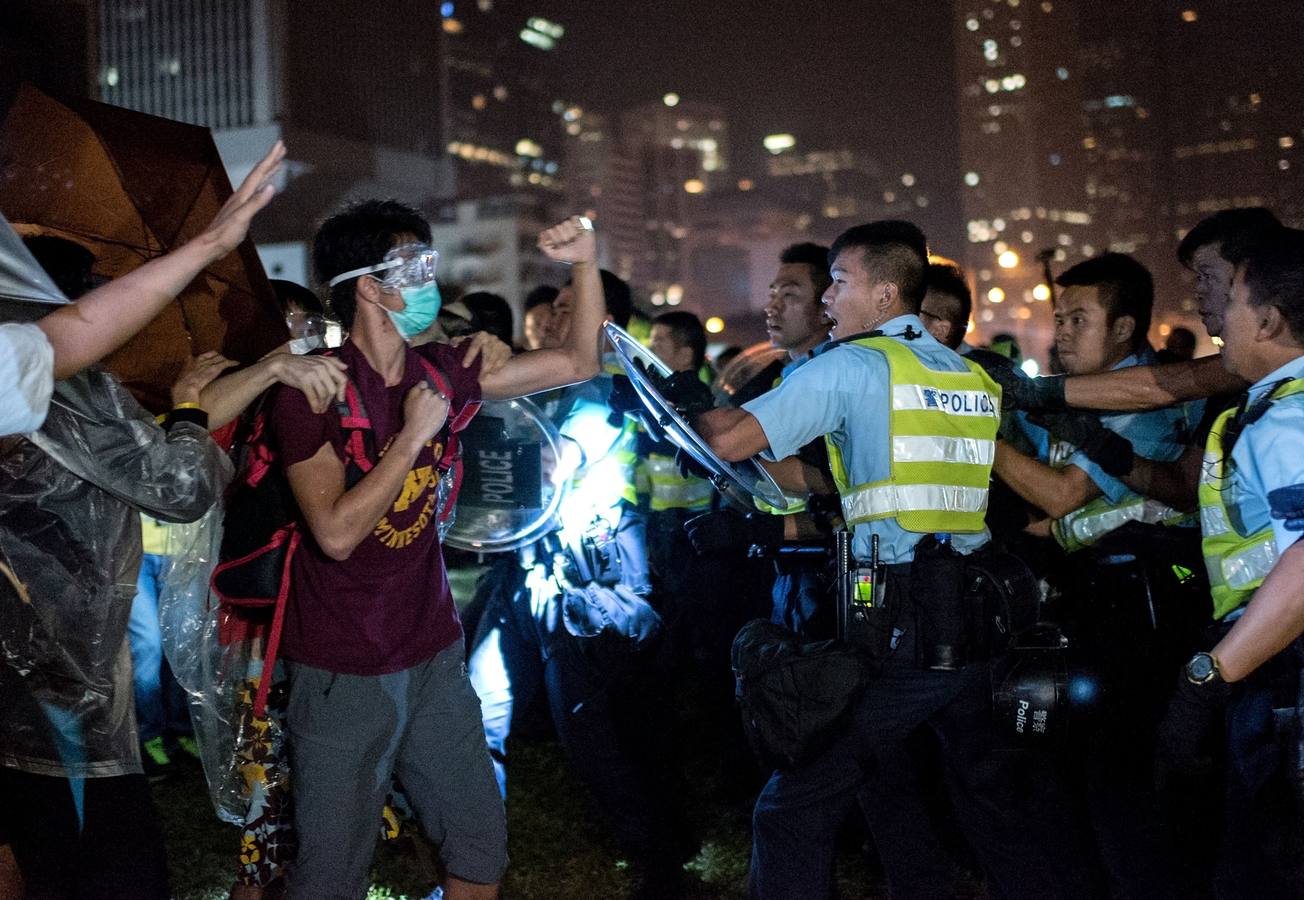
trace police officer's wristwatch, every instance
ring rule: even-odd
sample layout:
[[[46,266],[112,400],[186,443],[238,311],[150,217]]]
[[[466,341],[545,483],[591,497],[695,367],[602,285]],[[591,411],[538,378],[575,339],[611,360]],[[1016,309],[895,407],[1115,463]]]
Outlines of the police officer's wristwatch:
[[[1224,683],[1218,661],[1210,652],[1198,652],[1185,664],[1184,673],[1187,680],[1194,685],[1214,685]]]

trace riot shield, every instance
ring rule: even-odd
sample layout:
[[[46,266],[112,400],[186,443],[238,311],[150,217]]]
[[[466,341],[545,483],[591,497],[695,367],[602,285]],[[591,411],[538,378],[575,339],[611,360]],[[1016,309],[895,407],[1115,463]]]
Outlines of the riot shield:
[[[623,329],[609,321],[603,328],[633,386],[650,415],[665,436],[710,472],[713,485],[722,493],[749,507],[757,499],[779,510],[787,509],[790,502],[768,473],[754,458],[738,463],[730,463],[718,457],[673,406],[663,398],[646,376],[645,371],[652,370],[663,375],[671,374],[669,367],[636,341]]]
[[[459,434],[463,461],[463,481],[458,495],[455,521],[443,540],[445,544],[463,550],[491,552],[511,551],[538,539],[556,527],[556,516],[570,482],[562,477],[556,465],[560,452],[560,437],[556,429],[535,404],[524,398],[507,401],[486,401],[469,426]]]

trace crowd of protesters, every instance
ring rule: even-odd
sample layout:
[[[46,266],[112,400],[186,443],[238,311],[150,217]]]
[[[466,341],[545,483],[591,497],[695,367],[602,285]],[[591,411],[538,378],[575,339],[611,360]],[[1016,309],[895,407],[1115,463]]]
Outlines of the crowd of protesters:
[[[993,897],[1299,897],[1304,544],[1304,236],[1261,208],[1219,211],[1185,235],[1176,253],[1195,278],[1199,314],[1222,354],[1194,360],[1195,334],[1176,327],[1161,351],[1149,343],[1155,286],[1134,257],[1108,252],[1061,272],[1054,301],[1054,375],[1027,378],[1012,339],[969,345],[972,298],[966,276],[907,221],[875,221],[781,253],[764,309],[770,353],[748,351],[712,368],[701,320],[678,310],[651,319],[645,342],[666,369],[641,374],[700,438],[688,455],[643,404],[602,330],[606,321],[636,331],[630,285],[600,268],[593,224],[577,216],[541,232],[539,250],[572,272],[566,285],[537,287],[524,303],[524,348],[514,351],[511,307],[491,293],[443,302],[426,217],[396,200],[358,201],[320,223],[311,246],[316,289],[276,284],[289,339],[282,349],[241,368],[214,352],[195,357],[172,386],[172,410],[155,420],[98,361],[140,330],[202,270],[242,242],[285,156],[278,143],[195,240],[98,287],[93,256],[73,242],[2,235],[9,257],[41,270],[70,302],[3,301],[0,344],[0,898],[168,898],[170,883],[148,782],[187,756],[223,757],[241,786],[231,897],[363,898],[378,837],[407,819],[438,849],[439,897],[498,897],[510,847],[505,810],[512,735],[537,699],[629,865],[631,897],[685,897],[696,842],[686,822],[676,719],[688,688],[711,722],[703,740],[753,808],[749,894],[776,900],[831,897],[839,830],[859,819],[876,848],[893,898],[953,897],[953,841],[938,828],[939,803],[955,821]],[[463,618],[453,600],[442,542],[461,484],[461,442],[482,404],[531,395],[563,446],[547,472],[567,498],[546,534],[489,560]],[[222,551],[199,566],[231,698],[217,729],[192,727],[190,706],[215,700],[171,674],[160,610],[185,527],[209,520]],[[791,757],[768,756],[735,710],[762,655],[794,674],[780,699],[794,709],[837,708]],[[725,500],[711,454],[725,465],[759,457],[785,499]],[[994,580],[1002,609],[975,599]],[[273,577],[258,607],[249,584]],[[347,337],[328,350],[328,323]]]

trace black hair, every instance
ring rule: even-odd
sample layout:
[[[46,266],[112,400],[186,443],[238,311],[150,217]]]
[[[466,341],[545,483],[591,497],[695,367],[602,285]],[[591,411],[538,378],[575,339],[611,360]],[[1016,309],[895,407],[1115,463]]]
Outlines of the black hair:
[[[1285,319],[1296,343],[1304,347],[1304,231],[1283,227],[1274,235],[1249,252],[1244,261],[1243,279],[1248,291],[1248,301],[1253,306],[1271,305],[1277,309]]]
[[[1145,266],[1129,255],[1111,252],[1078,263],[1061,274],[1055,281],[1061,287],[1094,286],[1099,288],[1100,301],[1107,314],[1107,324],[1112,325],[1121,316],[1131,316],[1135,322],[1131,345],[1137,350],[1148,344],[1147,336],[1151,321],[1154,295],[1152,276]]]
[[[1219,244],[1219,254],[1234,266],[1242,262],[1249,247],[1282,228],[1282,224],[1272,212],[1263,207],[1246,207],[1221,210],[1201,220],[1181,240],[1177,252],[1180,263],[1190,270],[1196,252],[1206,245]]]
[[[702,321],[693,313],[681,310],[663,312],[653,318],[652,325],[661,325],[669,329],[678,345],[690,347],[693,354],[693,370],[699,369],[704,364],[707,340]]]
[[[818,303],[831,284],[830,265],[830,252],[828,247],[810,242],[803,242],[788,246],[781,252],[780,264],[804,264],[810,267],[812,283],[815,289],[815,299]]]
[[[828,254],[830,267],[843,251],[851,249],[862,250],[864,265],[874,279],[896,284],[902,300],[908,311],[917,313],[925,292],[925,277],[928,260],[927,241],[922,231],[912,223],[902,220],[881,220],[848,228],[834,242]]]
[[[371,199],[353,203],[324,221],[318,229],[313,241],[313,262],[317,280],[324,284],[343,272],[380,263],[388,251],[394,248],[400,236],[411,235],[421,242],[429,244],[431,237],[430,227],[424,216],[414,208],[394,200],[379,200]],[[346,329],[351,329],[356,312],[356,278],[350,278],[329,289],[328,302],[335,316]]]
[[[270,283],[274,290],[281,313],[287,315],[292,304],[305,312],[323,315],[324,309],[320,299],[314,292],[303,286],[292,281],[281,279],[271,279]]]
[[[461,301],[471,313],[471,331],[487,331],[509,345],[513,342],[514,321],[511,308],[506,299],[499,295],[489,292],[478,291],[469,293],[462,297]]]
[[[926,278],[926,291],[933,291],[955,299],[956,303],[949,319],[954,331],[958,329],[960,335],[963,335],[972,312],[972,295],[961,270],[957,265],[949,262],[929,262]]]
[[[65,238],[49,235],[39,235],[23,238],[24,245],[64,295],[71,300],[75,300],[93,288],[95,284],[92,272],[97,256],[81,244]]]
[[[627,327],[633,313],[632,291],[628,283],[611,272],[605,269],[601,269],[600,274],[604,296],[604,300],[606,312],[615,324],[623,328]],[[571,285],[572,281],[568,280],[566,285]]]
[[[1195,334],[1192,330],[1182,326],[1177,326],[1172,328],[1165,342],[1166,346],[1176,348],[1194,350],[1197,345],[1197,338]]]
[[[525,297],[523,311],[527,312],[538,306],[551,305],[560,292],[559,288],[549,285],[539,285],[530,291]]]

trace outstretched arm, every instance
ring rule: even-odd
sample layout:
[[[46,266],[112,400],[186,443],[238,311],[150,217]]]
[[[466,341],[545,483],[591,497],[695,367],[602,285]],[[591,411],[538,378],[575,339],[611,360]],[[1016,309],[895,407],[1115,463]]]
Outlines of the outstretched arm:
[[[59,308],[37,322],[54,348],[54,379],[66,378],[118,348],[147,324],[207,266],[227,255],[244,239],[253,216],[269,202],[275,191],[270,179],[276,174],[285,155],[285,147],[279,140],[219,211],[204,232],[172,252],[148,262],[132,272],[90,292],[72,304]]]
[[[1065,400],[1071,407],[1113,410],[1147,410],[1182,402],[1242,390],[1247,386],[1245,381],[1227,371],[1218,354],[1186,362],[1149,366],[1135,366],[1120,370],[1067,378],[1065,385]]]
[[[1005,442],[998,440],[993,471],[1024,499],[1040,508],[1051,518],[1060,518],[1100,495],[1100,490],[1087,473],[1077,466],[1069,465],[1056,469],[1021,453]]]

